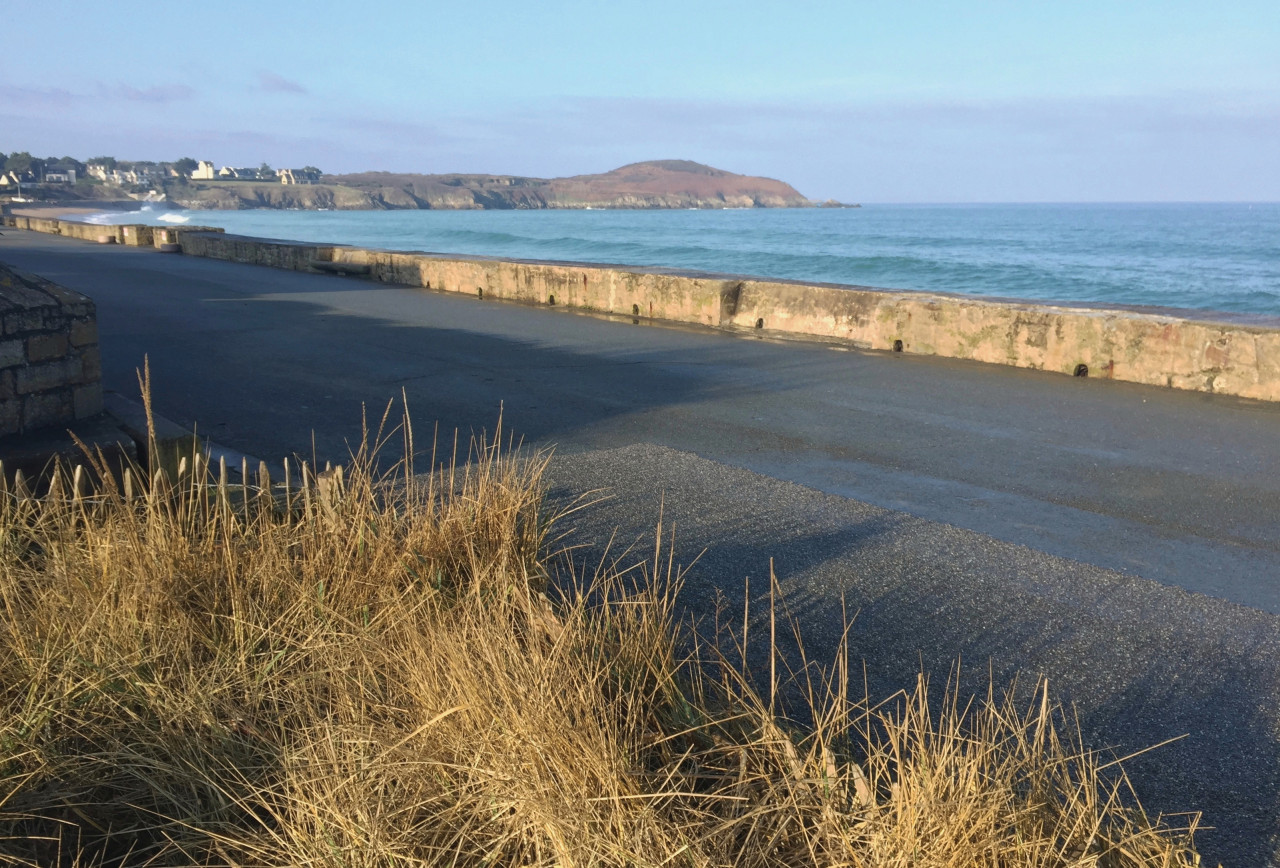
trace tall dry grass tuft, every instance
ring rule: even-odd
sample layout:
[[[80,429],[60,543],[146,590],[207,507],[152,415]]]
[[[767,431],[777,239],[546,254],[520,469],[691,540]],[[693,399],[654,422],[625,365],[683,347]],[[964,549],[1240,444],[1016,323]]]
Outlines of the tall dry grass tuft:
[[[820,865],[1163,866],[1196,864],[1189,835],[1156,828],[1124,795],[1124,783],[1064,732],[1045,692],[1030,710],[995,696],[962,708],[953,697],[931,712],[926,683],[876,709],[848,694],[847,652],[826,678],[800,667],[814,722],[803,730],[780,720],[766,697],[713,638],[677,636],[674,571],[659,551],[639,575],[606,571],[586,584],[549,590],[548,518],[541,512],[545,455],[511,454],[497,433],[431,474],[415,475],[409,461],[376,471],[381,435],[360,447],[346,468],[290,467],[287,479],[229,483],[229,472],[192,455],[174,479],[132,471],[88,495],[82,478],[61,473],[46,497],[6,489],[0,503],[0,862],[36,865],[324,865],[767,866]]]

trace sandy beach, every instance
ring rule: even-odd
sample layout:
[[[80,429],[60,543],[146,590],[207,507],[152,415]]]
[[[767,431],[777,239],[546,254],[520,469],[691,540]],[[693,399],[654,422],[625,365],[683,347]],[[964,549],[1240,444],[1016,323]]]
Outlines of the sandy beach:
[[[139,210],[144,203],[131,201],[104,200],[99,202],[91,201],[63,202],[42,202],[8,203],[7,213],[17,216],[24,216],[57,219],[88,216],[106,211],[126,211]]]

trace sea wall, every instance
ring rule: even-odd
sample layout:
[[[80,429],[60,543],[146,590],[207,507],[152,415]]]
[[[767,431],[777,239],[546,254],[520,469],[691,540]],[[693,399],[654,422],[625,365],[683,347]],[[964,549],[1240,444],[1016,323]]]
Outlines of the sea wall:
[[[99,243],[147,247],[156,246],[156,232],[164,231],[151,226],[138,224],[118,225],[94,224],[60,219],[5,215],[2,219],[4,226],[66,236]]]
[[[38,277],[18,273],[0,263],[0,435],[19,434],[91,417],[103,411],[101,369],[95,306],[89,298]]]
[[[935,355],[1025,368],[1280,402],[1280,318],[1146,307],[1065,305],[961,295],[781,281],[657,268],[514,260],[368,249],[337,245],[309,244],[236,236],[202,227],[156,228],[149,243],[175,245],[185,254],[301,271],[365,276],[378,281],[529,304],[558,306],[626,317],[670,321],[765,334],[829,339],[868,349]],[[6,217],[7,225],[101,241],[73,222]],[[142,227],[110,227],[120,231],[118,244],[142,243]]]
[[[1280,319],[1163,308],[1075,306],[967,296],[832,287],[745,280],[733,324],[744,328],[755,323],[780,331],[848,340],[867,348],[888,349],[1190,390],[1221,393],[1273,401],[1280,400]]]
[[[328,245],[316,245],[232,235],[200,228],[178,227],[164,230],[180,247],[184,254],[235,262],[295,270],[309,271],[311,264],[317,262],[333,248]]]

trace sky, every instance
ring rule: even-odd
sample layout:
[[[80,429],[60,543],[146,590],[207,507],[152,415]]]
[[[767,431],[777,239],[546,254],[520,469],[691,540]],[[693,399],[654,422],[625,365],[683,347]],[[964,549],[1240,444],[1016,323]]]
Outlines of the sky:
[[[5,0],[0,33],[0,151],[160,161],[187,156],[224,165],[318,166],[325,171],[478,172],[552,177],[599,172],[640,160],[678,158],[787,181],[811,198],[866,202],[1280,201],[1280,0],[1105,0],[763,2],[496,0],[388,2],[224,2],[121,7],[97,2]]]

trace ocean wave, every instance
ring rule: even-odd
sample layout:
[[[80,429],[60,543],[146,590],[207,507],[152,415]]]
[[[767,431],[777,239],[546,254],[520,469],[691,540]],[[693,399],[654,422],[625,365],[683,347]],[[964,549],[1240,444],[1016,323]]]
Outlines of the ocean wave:
[[[117,223],[123,222],[121,212],[101,212],[92,214],[79,218],[84,222],[96,225],[113,225]]]
[[[187,223],[190,217],[167,208],[157,208],[151,205],[145,205],[138,209],[122,211],[118,210],[104,211],[88,215],[79,219],[90,224],[99,225],[140,224],[152,225],[158,222],[176,224]]]

